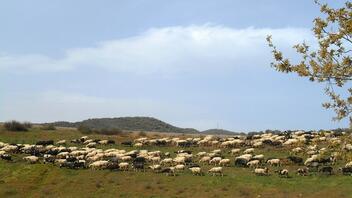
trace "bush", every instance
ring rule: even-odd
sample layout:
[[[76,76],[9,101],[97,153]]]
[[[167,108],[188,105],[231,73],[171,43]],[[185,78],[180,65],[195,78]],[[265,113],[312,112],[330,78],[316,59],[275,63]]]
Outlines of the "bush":
[[[23,124],[27,129],[32,128],[32,123],[28,122],[24,122]]]
[[[83,125],[82,125],[81,125],[76,129],[79,131],[84,134],[90,134],[94,132],[88,127]]]
[[[141,130],[138,134],[138,135],[143,137],[147,136],[146,132],[142,131]]]
[[[46,124],[48,125],[44,125],[40,128],[43,130],[56,130],[56,127],[52,124]]]
[[[96,133],[104,135],[119,135],[123,132],[121,131],[123,130],[114,128],[112,129],[105,129],[97,130]]]
[[[28,122],[23,123],[13,120],[12,121],[6,122],[4,124],[4,128],[9,131],[28,131],[29,128],[31,128],[32,124]]]

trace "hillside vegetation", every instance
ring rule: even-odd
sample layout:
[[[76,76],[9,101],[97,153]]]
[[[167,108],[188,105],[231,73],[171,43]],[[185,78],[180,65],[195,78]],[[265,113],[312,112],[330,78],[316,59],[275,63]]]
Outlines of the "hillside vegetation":
[[[203,134],[218,135],[237,135],[242,134],[242,135],[245,133],[240,133],[227,130],[221,129],[210,129],[200,132]]]
[[[180,128],[151,117],[121,117],[117,118],[97,118],[84,120],[80,122],[58,122],[50,123],[55,126],[62,127],[76,127],[82,126],[87,127],[93,130],[116,129],[130,131],[150,131],[161,132],[184,133],[198,133],[197,129],[185,128]]]

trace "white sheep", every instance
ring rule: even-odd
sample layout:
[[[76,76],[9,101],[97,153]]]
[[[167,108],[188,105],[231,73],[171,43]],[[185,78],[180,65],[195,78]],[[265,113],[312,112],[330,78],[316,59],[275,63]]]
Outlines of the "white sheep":
[[[171,158],[166,158],[160,161],[162,162],[159,162],[163,165],[168,164],[172,164],[173,159]]]
[[[132,146],[137,147],[142,147],[144,145],[141,143],[136,143]]]
[[[178,170],[184,170],[185,169],[185,165],[181,164],[179,164],[175,166],[175,169]]]
[[[199,157],[204,157],[207,153],[208,152],[199,152],[195,155]]]
[[[93,169],[103,169],[107,168],[107,167],[109,163],[108,161],[102,160],[100,161],[96,161],[90,164],[89,167]]]
[[[118,164],[119,168],[120,169],[126,171],[127,171],[129,167],[129,163],[127,162],[122,162]]]
[[[122,155],[121,160],[125,162],[133,160],[132,159],[132,157],[127,155],[128,156],[123,156]]]
[[[264,159],[264,155],[262,154],[257,155],[253,156],[253,159],[258,160],[259,160],[259,161]]]
[[[162,160],[161,159],[158,155],[158,157],[152,157],[151,160],[153,164],[158,163]]]
[[[184,157],[177,157],[173,159],[173,162],[176,164],[185,164],[186,160],[187,159],[183,156]]]
[[[23,159],[28,162],[32,164],[33,164],[39,161],[39,158],[36,156],[26,156],[28,157],[24,157]]]
[[[66,144],[66,140],[61,140],[57,142],[58,145],[62,145]]]
[[[222,177],[223,175],[223,168],[221,167],[214,167],[209,170],[207,171],[210,173],[214,176],[217,174],[221,175]]]
[[[253,161],[249,161],[247,164],[247,166],[251,167],[249,168],[256,167],[259,165],[260,161],[258,160],[251,160]]]
[[[93,142],[91,142],[87,144],[86,147],[88,148],[92,148],[96,147],[97,143]]]
[[[201,169],[200,167],[192,167],[188,169],[191,170],[192,174],[195,175],[201,175],[202,174]]]
[[[230,159],[221,159],[219,163],[220,166],[226,166],[230,165],[230,161],[231,163]]]
[[[352,161],[348,162],[345,166],[345,168],[352,168]]]
[[[211,157],[207,156],[202,157],[199,161],[199,163],[209,163],[211,159]]]
[[[154,171],[160,171],[162,167],[160,166],[162,165],[156,164],[157,165],[152,165],[148,167]]]
[[[295,154],[299,153],[303,151],[303,149],[299,147],[295,147],[297,148],[292,149],[292,153]]]
[[[246,154],[250,154],[254,152],[254,148],[249,148],[247,149],[242,153]]]
[[[232,149],[231,152],[232,156],[233,155],[240,153],[241,149]]]
[[[99,144],[103,145],[107,145],[108,144],[108,140],[102,140],[98,142]]]
[[[268,175],[268,168],[256,168],[254,171],[255,174],[258,175]]]
[[[214,158],[210,160],[209,164],[215,164],[213,165],[218,164],[220,163],[218,162],[220,162],[222,158],[220,157],[214,157]]]
[[[271,159],[267,161],[268,164],[272,166],[280,166],[281,165],[280,160],[281,159]]]

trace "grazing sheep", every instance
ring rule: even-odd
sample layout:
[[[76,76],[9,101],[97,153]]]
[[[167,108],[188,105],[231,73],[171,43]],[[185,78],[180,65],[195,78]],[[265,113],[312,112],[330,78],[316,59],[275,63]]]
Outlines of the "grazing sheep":
[[[94,140],[90,139],[86,140],[82,143],[84,144],[88,144],[94,142]]]
[[[309,169],[310,168],[305,167],[303,168],[298,168],[296,172],[297,172],[297,174],[301,176],[305,176],[308,175]]]
[[[333,171],[333,168],[329,166],[324,166],[326,167],[321,167],[318,171],[323,173],[326,174],[332,175]]]
[[[258,166],[260,162],[259,160],[251,160],[253,161],[249,161],[247,164],[247,166],[251,167],[249,168],[257,167],[258,167]]]
[[[262,154],[258,155],[253,156],[254,161],[255,160],[259,160],[260,161],[264,159],[264,155]]]
[[[203,157],[208,153],[204,152],[200,152],[195,155],[199,157]]]
[[[162,160],[161,160],[160,164],[164,165],[167,164],[172,164],[173,159],[171,158],[166,158]]]
[[[226,166],[230,165],[230,159],[221,159],[219,163],[220,166]]]
[[[199,167],[192,167],[188,169],[191,170],[192,174],[195,175],[202,175],[201,168]]]
[[[66,144],[66,140],[61,140],[56,143],[59,145],[65,145]]]
[[[214,157],[214,158],[210,160],[209,164],[215,164],[213,165],[218,164],[219,164],[222,158],[220,157]]]
[[[160,166],[162,165],[156,164],[157,165],[152,165],[148,167],[153,170],[155,172],[156,172],[160,171],[162,167]]]
[[[271,159],[266,162],[271,166],[280,166],[281,165],[280,160],[281,159]]]
[[[222,150],[221,152],[221,149],[215,149],[217,150],[213,150],[212,153],[219,154],[221,154]]]
[[[287,178],[289,175],[289,171],[286,169],[280,169],[282,170],[278,170],[277,173],[280,175],[278,176],[285,177]]]
[[[153,164],[158,163],[160,163],[161,159],[160,157],[152,157],[151,160]]]
[[[250,154],[254,152],[254,148],[249,148],[247,149],[242,153],[246,154]]]
[[[103,169],[107,168],[107,167],[109,163],[108,161],[102,160],[100,161],[96,161],[90,164],[89,167],[93,169]]]
[[[345,168],[352,168],[352,161],[350,162],[348,162],[345,166]]]
[[[352,151],[352,144],[347,144],[343,146],[343,149],[347,151]]]
[[[174,176],[176,175],[175,167],[166,167],[168,168],[164,168],[159,172],[164,173],[166,173],[168,176],[170,174]]]
[[[292,149],[292,153],[295,154],[297,154],[303,151],[303,149],[299,147],[295,147],[297,148]]]
[[[181,164],[179,164],[175,166],[175,169],[178,170],[184,170],[185,169],[185,165]]]
[[[12,161],[12,159],[11,155],[7,154],[0,154],[0,158],[3,160],[10,161]]]
[[[88,148],[95,148],[97,144],[98,143],[92,142],[89,143],[85,146]]]
[[[31,164],[33,164],[39,161],[39,158],[36,156],[26,156],[28,157],[24,157],[23,159]]]
[[[133,160],[132,159],[132,157],[130,156],[125,156],[121,157],[121,160],[125,162]]]
[[[118,164],[120,170],[127,171],[129,167],[129,163],[125,162],[122,162]]]
[[[303,164],[303,158],[295,156],[289,156],[285,159],[287,159],[296,164]]]
[[[102,145],[107,145],[109,141],[107,140],[102,140],[97,142]]]
[[[209,170],[207,171],[213,175],[211,176],[216,176],[214,175],[218,174],[222,176],[223,176],[223,168],[221,167],[214,167]]]
[[[202,157],[199,161],[199,163],[209,163],[211,159],[211,157],[207,156]]]
[[[241,149],[232,149],[231,152],[232,156],[233,155],[240,153]]]
[[[343,175],[351,175],[352,177],[352,167],[343,167],[339,170],[341,170]]]
[[[268,175],[268,170],[269,172],[268,168],[264,167],[266,168],[256,168],[254,171],[255,174],[258,175],[262,176],[267,175]]]
[[[140,148],[141,147],[144,145],[141,143],[136,143],[132,146]]]
[[[242,167],[246,167],[249,160],[245,158],[240,157],[236,157],[235,160],[235,166]]]
[[[185,164],[186,162],[186,157],[182,156],[183,157],[177,157],[173,159],[173,162],[176,164]]]

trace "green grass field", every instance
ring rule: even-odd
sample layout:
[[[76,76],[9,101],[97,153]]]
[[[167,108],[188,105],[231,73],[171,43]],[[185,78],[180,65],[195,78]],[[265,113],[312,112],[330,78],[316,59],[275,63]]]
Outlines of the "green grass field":
[[[321,197],[352,197],[352,177],[337,173],[331,176],[316,174],[304,177],[295,175],[293,171],[298,167],[290,166],[290,178],[281,178],[271,170],[271,176],[256,176],[249,168],[225,167],[224,177],[206,175],[204,176],[194,176],[188,171],[181,172],[175,177],[151,172],[150,169],[146,172],[97,170],[73,170],[46,164],[28,164],[23,161],[21,155],[16,155],[13,162],[0,161],[0,197],[203,197]],[[49,139],[57,140],[62,139],[68,140],[82,136],[81,132],[71,129],[59,129],[55,131],[42,131],[35,127],[28,132],[14,132],[0,131],[0,141],[12,143],[34,143],[38,140]],[[264,148],[257,150],[257,153],[263,153],[266,157],[273,156],[283,157],[288,155],[287,151],[283,149]],[[96,138],[107,139],[113,139],[119,142],[123,140],[132,139],[136,134],[131,134],[116,136],[96,136]],[[174,151],[180,149],[173,147],[144,147],[149,150]],[[200,148],[190,148],[195,151],[208,151],[215,148]],[[111,147],[123,148],[132,151],[133,147],[124,147],[118,144]],[[201,166],[206,171],[210,166]]]

